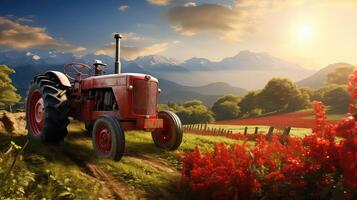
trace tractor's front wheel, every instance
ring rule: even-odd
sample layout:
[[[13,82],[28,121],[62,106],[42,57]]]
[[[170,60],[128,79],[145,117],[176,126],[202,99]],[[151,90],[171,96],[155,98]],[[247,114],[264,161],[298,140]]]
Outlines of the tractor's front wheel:
[[[182,125],[180,120],[178,116],[174,113],[170,111],[162,111],[158,113],[158,118],[163,119],[163,128],[161,129],[155,129],[152,133],[152,137],[154,142],[157,147],[166,149],[171,150],[176,150],[180,145],[182,141],[183,134]]]
[[[67,126],[69,123],[68,114],[70,110],[66,94],[66,88],[60,84],[58,80],[54,77],[46,75],[40,75],[35,77],[31,84],[29,88],[26,105],[26,120],[28,132],[28,138],[34,141],[39,141],[49,143],[56,143],[62,140],[67,134]]]
[[[124,131],[119,122],[115,117],[105,115],[98,118],[95,122],[93,126],[92,135],[92,141],[94,150],[97,156],[101,158],[108,158],[113,159],[118,162],[124,154],[125,146],[125,138]]]

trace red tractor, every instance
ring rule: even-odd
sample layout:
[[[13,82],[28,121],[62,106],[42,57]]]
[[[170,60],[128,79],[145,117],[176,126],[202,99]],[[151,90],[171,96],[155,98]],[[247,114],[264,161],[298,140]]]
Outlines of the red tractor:
[[[169,111],[157,112],[157,98],[160,92],[157,79],[149,75],[144,74],[126,73],[120,73],[119,50],[121,35],[115,34],[116,43],[115,62],[115,73],[111,74],[105,75],[104,68],[106,65],[99,61],[94,64],[94,69],[86,64],[78,63],[73,63],[69,64],[64,67],[64,73],[56,71],[49,71],[44,74],[35,76],[31,83],[28,92],[26,107],[26,119],[29,138],[34,141],[40,141],[46,143],[56,143],[64,139],[68,132],[66,127],[69,123],[68,116],[84,122],[86,128],[92,136],[92,141],[94,150],[97,156],[104,158],[110,158],[116,160],[120,160],[125,150],[125,131],[134,130],[142,130],[151,132],[154,143],[157,147],[172,150],[176,149],[181,145],[183,133],[181,122],[177,115]]]

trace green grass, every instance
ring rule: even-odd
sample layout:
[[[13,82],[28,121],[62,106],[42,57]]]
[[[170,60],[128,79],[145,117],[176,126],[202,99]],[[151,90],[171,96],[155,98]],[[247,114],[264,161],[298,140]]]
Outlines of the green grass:
[[[258,127],[258,132],[260,132],[267,133],[269,129],[269,126],[255,126],[245,125],[247,126],[241,125],[225,125],[213,124],[209,124],[208,127],[211,128],[218,128],[216,129],[222,128],[226,130],[230,130],[234,132],[237,132],[244,133],[245,126],[246,127],[248,127],[248,129],[247,133],[250,134],[254,134],[255,128]],[[306,135],[311,133],[311,129],[307,128],[295,128],[293,126],[290,132],[290,135],[298,137],[302,137]],[[283,130],[277,130],[281,132]]]
[[[203,136],[191,134],[184,134],[183,141],[179,149],[175,151],[167,151],[158,148],[153,144],[150,132],[132,131],[126,133],[126,149],[125,154],[120,162],[116,162],[106,159],[97,159],[93,152],[91,139],[85,135],[83,125],[79,123],[72,123],[69,127],[70,132],[65,141],[57,145],[45,145],[38,143],[30,143],[23,153],[23,159],[17,161],[16,168],[13,172],[13,177],[19,176],[18,172],[32,175],[29,179],[31,184],[24,186],[27,195],[33,199],[57,199],[60,195],[64,195],[68,199],[97,199],[101,196],[100,191],[104,184],[99,180],[89,176],[83,168],[84,164],[91,164],[98,167],[109,175],[135,189],[128,191],[127,199],[138,199],[143,194],[155,199],[179,199],[183,196],[176,191],[176,186],[180,179],[180,172],[181,162],[178,158],[178,154],[193,150],[198,145],[201,151],[212,150],[214,143],[220,143],[231,144],[239,142],[239,141],[221,137]],[[20,136],[0,135],[0,152],[5,152],[12,140],[19,145],[23,145],[27,141],[27,136]],[[0,170],[6,171],[9,165],[0,166]]]

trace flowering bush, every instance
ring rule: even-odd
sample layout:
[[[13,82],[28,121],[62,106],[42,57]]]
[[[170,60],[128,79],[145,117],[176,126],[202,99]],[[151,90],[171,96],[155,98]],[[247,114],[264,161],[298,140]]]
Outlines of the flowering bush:
[[[271,140],[267,141],[264,137],[255,137],[256,144],[252,147],[246,143],[229,146],[222,144],[215,144],[213,152],[202,153],[196,148],[194,152],[187,153],[183,158],[182,179],[181,184],[188,189],[195,198],[204,199],[254,199],[258,198],[275,199],[352,199],[357,193],[357,121],[353,115],[349,114],[337,124],[327,124],[323,103],[319,102],[313,102],[313,108],[316,117],[315,126],[311,134],[302,138],[286,137],[283,142],[278,136],[273,135]],[[349,89],[353,100],[357,100],[357,70],[350,76]],[[355,113],[355,107],[350,105],[350,112]]]

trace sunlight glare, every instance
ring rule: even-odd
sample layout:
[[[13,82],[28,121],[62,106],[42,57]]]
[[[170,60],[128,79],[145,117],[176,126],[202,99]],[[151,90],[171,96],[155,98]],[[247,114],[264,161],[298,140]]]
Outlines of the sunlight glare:
[[[306,43],[311,41],[313,37],[313,31],[312,27],[308,24],[302,24],[304,25],[300,25],[297,30],[297,37],[298,41],[302,43]]]

